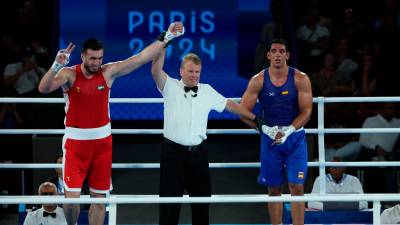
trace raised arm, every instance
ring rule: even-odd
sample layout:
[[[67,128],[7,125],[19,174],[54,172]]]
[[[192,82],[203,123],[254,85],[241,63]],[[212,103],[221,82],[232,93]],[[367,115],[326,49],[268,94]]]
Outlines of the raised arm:
[[[163,71],[163,67],[165,59],[165,54],[166,50],[164,49],[159,55],[155,56],[152,62],[151,73],[154,80],[159,90],[163,91],[167,78],[168,75]]]
[[[62,49],[59,51],[53,64],[51,67],[42,78],[39,84],[38,88],[39,92],[44,93],[48,93],[53,91],[64,85],[65,85],[69,82],[69,78],[68,77],[72,69],[70,68],[62,68],[65,66],[69,63],[69,57],[71,53],[74,49],[75,45],[71,43],[70,42],[68,46],[66,49]]]
[[[183,24],[179,22],[175,22],[170,25],[167,32],[164,33],[157,38],[157,41],[154,42],[139,53],[133,56],[132,56],[125,60],[111,63],[105,65],[105,66],[109,72],[110,79],[114,79],[121,76],[126,75],[130,73],[141,66],[149,62],[157,55],[162,51],[167,44],[169,42],[173,39],[180,36],[184,34],[184,29]]]
[[[247,109],[247,110],[252,111],[255,106],[257,102],[258,95],[262,88],[263,84],[263,75],[261,71],[260,73],[252,77],[249,82],[246,90],[243,95],[241,99],[240,105]],[[245,123],[251,127],[253,128],[257,128],[256,124],[251,119],[244,117],[239,118]]]

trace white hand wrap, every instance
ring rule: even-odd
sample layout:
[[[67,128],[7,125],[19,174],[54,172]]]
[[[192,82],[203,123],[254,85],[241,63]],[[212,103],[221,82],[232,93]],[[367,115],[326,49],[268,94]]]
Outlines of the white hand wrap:
[[[169,27],[165,35],[164,39],[164,43],[167,43],[173,39],[180,36],[184,34],[185,30],[184,26],[182,32],[178,32],[178,31],[174,34],[169,30],[174,26],[176,25],[173,22]]]
[[[270,127],[266,125],[262,125],[261,127],[261,131],[265,134],[270,138],[273,140],[275,140],[275,137],[279,130],[277,126],[271,127]]]
[[[64,65],[59,63],[56,61],[54,61],[51,67],[51,70],[55,73],[57,74],[64,66]]]
[[[296,131],[296,128],[292,125],[288,126],[285,126],[280,128],[280,132],[284,133],[284,136],[281,138],[279,143],[277,144],[283,144],[287,139],[290,135]]]
[[[59,50],[57,54],[56,59],[61,57],[60,56],[61,54],[65,55],[65,60],[64,64],[62,64],[58,62],[55,60],[52,65],[51,68],[52,71],[57,74],[61,69],[69,63],[69,58],[70,54],[68,54],[64,53],[64,49],[61,50]]]

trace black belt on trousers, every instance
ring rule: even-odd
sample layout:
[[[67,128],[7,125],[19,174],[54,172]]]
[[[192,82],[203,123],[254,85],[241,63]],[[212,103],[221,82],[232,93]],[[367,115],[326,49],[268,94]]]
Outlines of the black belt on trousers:
[[[200,150],[203,143],[201,143],[198,145],[194,145],[188,146],[179,144],[173,141],[166,138],[164,138],[164,143],[171,145],[179,146],[180,148],[184,149],[188,149],[190,151],[195,151]]]

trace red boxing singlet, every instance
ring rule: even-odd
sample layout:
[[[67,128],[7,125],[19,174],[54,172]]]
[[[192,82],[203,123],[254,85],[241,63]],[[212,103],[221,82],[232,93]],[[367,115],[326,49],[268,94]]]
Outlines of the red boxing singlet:
[[[87,128],[95,128],[104,126],[110,122],[109,105],[110,88],[108,87],[101,70],[91,78],[89,79],[84,76],[81,70],[81,65],[76,65],[76,79],[73,85],[64,95],[66,116],[65,123],[66,127]]]

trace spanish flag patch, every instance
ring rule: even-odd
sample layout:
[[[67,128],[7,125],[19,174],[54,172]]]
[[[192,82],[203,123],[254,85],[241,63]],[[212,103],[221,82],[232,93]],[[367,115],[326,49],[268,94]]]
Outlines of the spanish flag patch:
[[[298,174],[298,179],[304,179],[304,172],[303,171],[299,171]]]
[[[289,93],[288,90],[284,90],[286,91],[282,91],[281,94],[283,95],[287,95]]]

